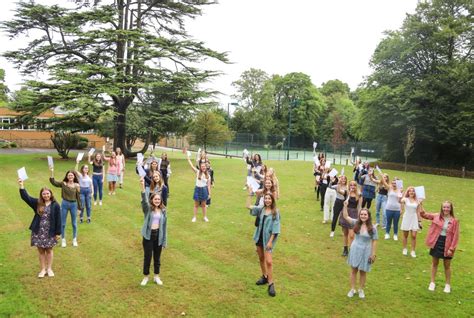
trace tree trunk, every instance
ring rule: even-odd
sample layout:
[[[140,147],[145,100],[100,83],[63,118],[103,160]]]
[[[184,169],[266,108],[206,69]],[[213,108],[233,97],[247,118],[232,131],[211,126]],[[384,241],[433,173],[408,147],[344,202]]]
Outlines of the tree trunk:
[[[405,158],[404,171],[407,172],[407,161],[408,157],[406,155]]]

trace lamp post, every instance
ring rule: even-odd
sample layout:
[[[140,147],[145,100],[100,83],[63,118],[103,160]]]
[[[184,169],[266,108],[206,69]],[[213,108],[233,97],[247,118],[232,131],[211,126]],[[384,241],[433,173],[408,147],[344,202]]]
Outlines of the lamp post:
[[[291,139],[291,132],[292,114],[292,108],[297,106],[299,104],[299,100],[294,98],[290,104],[289,105],[289,115],[288,130],[288,134],[287,153],[287,160],[289,160],[290,153]]]

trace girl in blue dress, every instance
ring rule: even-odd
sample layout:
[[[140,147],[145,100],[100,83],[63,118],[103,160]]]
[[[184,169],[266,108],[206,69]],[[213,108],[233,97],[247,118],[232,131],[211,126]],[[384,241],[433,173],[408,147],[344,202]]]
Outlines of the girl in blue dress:
[[[351,273],[350,278],[351,288],[347,295],[350,299],[354,294],[358,292],[360,298],[365,298],[364,290],[366,279],[366,274],[371,270],[371,264],[375,263],[376,253],[376,242],[378,236],[376,227],[372,225],[371,215],[367,208],[360,209],[359,215],[357,219],[351,218],[348,214],[348,200],[344,201],[343,218],[354,226],[355,240],[352,242],[347,262],[351,267]],[[357,274],[359,271],[359,283],[360,287],[358,291],[356,291],[356,286]]]

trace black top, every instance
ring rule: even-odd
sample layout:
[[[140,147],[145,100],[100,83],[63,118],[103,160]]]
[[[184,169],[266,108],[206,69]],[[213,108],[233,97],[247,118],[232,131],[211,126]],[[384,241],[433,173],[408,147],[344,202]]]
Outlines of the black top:
[[[29,228],[35,234],[39,232],[41,216],[37,212],[38,199],[29,196],[26,189],[20,189],[20,195],[23,200],[32,208],[34,212],[34,216],[31,224]],[[49,215],[50,227],[49,232],[50,238],[61,234],[61,223],[60,208],[59,204],[54,200],[51,204],[51,212]]]
[[[93,173],[100,174],[102,174],[103,170],[103,164],[97,164],[94,160],[92,163],[93,169]]]
[[[348,206],[348,208],[357,208],[358,202],[358,200],[354,197],[349,197]]]
[[[388,190],[386,188],[382,187],[380,187],[378,193],[381,195],[386,195],[388,194]]]
[[[160,170],[167,170],[168,167],[170,162],[167,160],[163,160],[161,161]]]

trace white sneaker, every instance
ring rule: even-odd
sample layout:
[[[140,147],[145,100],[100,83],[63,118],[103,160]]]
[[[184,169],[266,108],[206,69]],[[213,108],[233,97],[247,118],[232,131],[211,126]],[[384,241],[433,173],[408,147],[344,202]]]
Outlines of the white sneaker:
[[[448,284],[446,284],[443,291],[446,293],[450,293],[451,291],[450,285]]]
[[[359,298],[363,298],[361,299],[365,298],[365,294],[363,290],[364,289],[360,289],[358,290]]]
[[[407,254],[408,256],[408,252],[407,248],[403,248],[402,253],[402,254],[406,256]]]
[[[54,277],[55,276],[54,272],[50,269],[47,270],[47,275],[50,277]]]
[[[61,247],[65,248],[67,245],[66,240],[64,237],[61,242]]]
[[[192,220],[193,223],[196,222],[196,217],[193,217]]]
[[[78,247],[78,245],[77,238],[74,238],[72,242],[73,247]]]
[[[94,206],[98,205],[97,204],[97,201],[94,201]]]
[[[46,271],[45,270],[41,270],[38,275],[38,278],[44,278],[46,273]]]
[[[332,231],[331,230],[330,235],[331,238],[334,237],[334,231]]]
[[[352,298],[356,292],[356,290],[352,289],[348,292],[347,296],[350,298]]]
[[[416,254],[415,251],[411,251],[410,255],[412,256],[410,257],[416,258]]]
[[[323,220],[322,223],[325,224],[328,222],[325,220]]]
[[[430,291],[435,291],[435,286],[436,286],[434,282],[430,282],[428,289]]]
[[[154,281],[157,285],[161,285],[159,286],[163,285],[163,283],[160,278],[159,276],[155,276],[154,279]]]
[[[144,277],[140,284],[141,286],[145,286],[148,282],[149,278],[148,277]]]
[[[99,205],[102,206],[102,201],[99,201]]]
[[[204,217],[204,220],[205,222],[209,222],[209,219],[206,217]]]
[[[390,239],[390,234],[386,233],[384,239],[386,240]]]
[[[393,238],[394,241],[398,241],[398,236],[396,235],[394,235]]]

